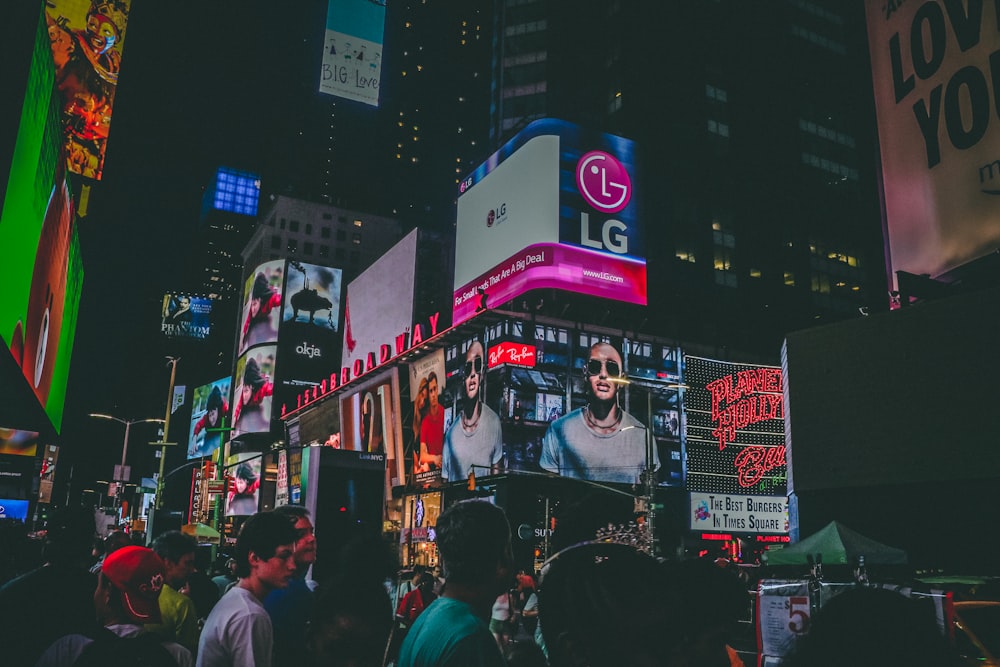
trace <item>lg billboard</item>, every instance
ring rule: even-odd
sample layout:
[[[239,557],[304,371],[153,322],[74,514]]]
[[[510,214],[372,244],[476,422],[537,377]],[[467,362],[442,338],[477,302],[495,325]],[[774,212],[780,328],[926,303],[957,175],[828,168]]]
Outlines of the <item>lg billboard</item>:
[[[546,119],[531,123],[460,184],[457,217],[453,324],[459,324],[484,309],[500,305],[530,289],[555,288],[638,304],[646,304],[646,268],[643,236],[639,218],[639,199],[635,190],[636,163],[634,142],[616,136],[587,132],[577,126],[558,120]]]

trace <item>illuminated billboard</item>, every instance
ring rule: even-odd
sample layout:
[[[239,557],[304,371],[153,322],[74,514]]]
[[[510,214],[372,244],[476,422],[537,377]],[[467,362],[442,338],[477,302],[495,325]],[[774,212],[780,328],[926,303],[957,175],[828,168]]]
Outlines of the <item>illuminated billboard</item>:
[[[413,419],[406,424],[412,427],[406,435],[407,444],[405,451],[407,465],[412,467],[417,483],[423,484],[441,481],[446,422],[446,409],[441,400],[447,379],[443,349],[422,357],[409,364],[409,396],[413,409]]]
[[[636,166],[634,142],[616,136],[589,132],[563,121],[548,119],[532,122],[460,184],[458,198],[455,261],[453,324],[457,325],[484,309],[498,306],[531,289],[554,288],[638,304],[646,304],[646,271],[643,236],[639,218],[639,200],[635,192]]]
[[[277,345],[262,345],[252,349],[238,359],[233,382],[235,386],[232,403],[233,437],[246,433],[257,433],[269,431],[272,411],[275,365],[277,350]]]
[[[225,167],[221,167],[217,170],[215,179],[206,195],[203,205],[210,209],[250,216],[256,216],[259,202],[261,180],[258,174]]]
[[[352,367],[356,361],[366,362],[369,355],[378,355],[383,344],[393,341],[413,325],[413,310],[418,231],[413,230],[347,286],[343,345],[341,362],[344,367]]]
[[[163,299],[161,313],[161,332],[165,335],[172,338],[183,338],[206,339],[210,333],[212,305],[212,299],[180,293],[166,293]]]
[[[105,154],[120,68],[125,35],[131,0],[47,0],[48,35],[51,41],[51,56],[55,64],[57,87],[61,94],[62,124],[65,129],[66,165],[70,171],[91,179],[100,179],[104,168]]]
[[[83,276],[82,262],[70,186],[66,179],[61,147],[60,106],[55,88],[55,75],[44,18],[40,11],[37,34],[0,218],[0,242],[6,265],[3,297],[0,301],[0,336],[6,343],[38,401],[44,408],[56,431],[60,431]]]
[[[324,47],[319,88],[320,92],[360,102],[377,107],[379,102],[379,91],[386,6],[385,0],[329,0]]]
[[[281,311],[284,270],[284,260],[276,260],[259,265],[250,274],[245,283],[243,293],[242,324],[238,341],[238,355],[242,355],[247,349],[255,345],[277,342]]]
[[[282,389],[280,399],[284,404],[304,387],[314,386],[327,376],[338,358],[340,341],[338,336],[342,274],[341,270],[289,260],[286,269],[286,281],[279,336],[279,352],[281,363],[280,385]]]
[[[895,270],[935,277],[1000,248],[1000,211],[996,205],[1000,190],[1000,167],[996,147],[1000,141],[1000,126],[995,109],[996,53],[1000,46],[1000,34],[995,28],[999,19],[995,3],[968,3],[968,10],[954,11],[952,3],[888,3],[865,0],[881,158],[889,280],[895,281]]]
[[[229,486],[226,502],[225,516],[247,516],[258,512],[262,467],[262,454],[253,452],[245,452],[232,455],[226,461]]]
[[[787,495],[787,472],[784,421],[783,377],[781,367],[750,365],[686,356],[684,377],[686,388],[684,399],[685,434],[687,466],[687,487],[691,491],[717,494],[783,496]]]
[[[228,439],[227,433],[220,429],[232,427],[232,417],[229,403],[231,384],[231,378],[227,377],[195,388],[192,404],[192,417],[190,425],[187,455],[188,459],[210,456]]]
[[[690,506],[689,529],[697,531],[734,531],[750,533],[764,533],[787,534],[789,530],[788,501],[786,497],[718,494],[691,492],[690,497]]]
[[[37,432],[6,428],[0,428],[0,455],[13,455],[35,457],[39,441],[39,433]]]
[[[5,499],[0,499],[0,520],[5,519],[17,520],[23,523],[27,520],[29,505],[29,501],[25,500]]]

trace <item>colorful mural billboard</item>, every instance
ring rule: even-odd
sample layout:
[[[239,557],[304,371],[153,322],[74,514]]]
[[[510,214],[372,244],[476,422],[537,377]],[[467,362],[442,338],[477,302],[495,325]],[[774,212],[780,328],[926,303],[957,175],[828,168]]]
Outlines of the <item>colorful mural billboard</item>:
[[[56,70],[56,84],[61,96],[61,114],[65,137],[66,169],[87,178],[101,180],[121,62],[127,22],[132,0],[48,0],[45,4],[47,8],[48,34]]]
[[[228,439],[228,433],[222,429],[232,427],[232,418],[229,399],[232,381],[227,377],[195,388],[192,403],[192,416],[189,434],[187,455],[188,459],[210,456]]]

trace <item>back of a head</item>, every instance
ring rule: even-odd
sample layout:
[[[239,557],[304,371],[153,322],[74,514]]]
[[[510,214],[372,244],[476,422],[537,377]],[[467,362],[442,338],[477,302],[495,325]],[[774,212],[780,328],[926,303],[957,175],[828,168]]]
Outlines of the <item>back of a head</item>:
[[[274,512],[258,512],[247,519],[240,531],[235,547],[235,558],[237,562],[237,576],[246,577],[250,575],[249,555],[252,552],[262,559],[268,559],[272,557],[280,546],[294,544],[298,538],[293,524],[286,517]]]
[[[628,545],[598,542],[589,542],[569,547],[552,557],[543,569],[539,590],[539,619],[552,667],[622,665],[664,665],[680,643],[680,610],[669,588],[665,569],[658,561]]]
[[[917,601],[890,590],[875,588],[858,588],[843,592],[831,600],[814,616],[809,633],[800,639],[789,663],[790,667],[882,667],[888,665],[905,665],[909,667],[949,667],[959,664],[947,641],[938,629],[933,611]]]
[[[341,572],[322,587],[322,591],[315,603],[308,636],[308,647],[314,663],[332,667],[370,665],[381,665],[384,648],[392,626],[391,602],[388,593],[379,581],[356,577],[350,572]]]
[[[486,501],[467,500],[457,503],[448,508],[439,516],[436,526],[436,541],[443,565],[446,581],[471,585],[479,585],[492,581],[496,574],[496,566],[508,557],[507,551],[510,547],[510,528],[504,510]]]
[[[175,530],[165,532],[157,537],[152,544],[152,548],[162,559],[171,561],[175,563],[179,562],[182,557],[189,553],[195,553],[197,550],[197,542],[194,537]]]
[[[81,507],[68,507],[55,510],[51,513],[46,525],[47,532],[44,553],[45,560],[50,563],[75,563],[84,559],[89,555],[95,531],[95,524],[93,510]]]

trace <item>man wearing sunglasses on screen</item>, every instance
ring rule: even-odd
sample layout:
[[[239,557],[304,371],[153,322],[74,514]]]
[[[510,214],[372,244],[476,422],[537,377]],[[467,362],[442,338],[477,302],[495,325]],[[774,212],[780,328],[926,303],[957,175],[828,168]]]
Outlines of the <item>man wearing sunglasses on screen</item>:
[[[479,341],[472,341],[465,356],[464,373],[464,389],[462,409],[458,419],[454,420],[446,435],[443,450],[442,479],[454,481],[465,478],[472,470],[478,475],[486,474],[500,463],[503,453],[500,420],[496,413],[482,402],[483,381],[486,369],[484,347]]]
[[[597,343],[590,348],[589,358],[584,368],[589,400],[587,405],[568,414],[552,423],[544,436],[540,464],[543,469],[563,476],[594,481],[633,484],[641,481],[641,473],[647,466],[646,427],[620,407],[618,400],[618,389],[624,380],[621,354],[608,343]],[[655,446],[649,464],[655,471],[660,465]]]

